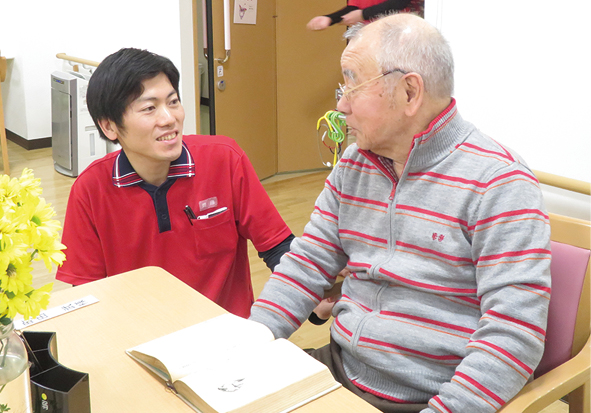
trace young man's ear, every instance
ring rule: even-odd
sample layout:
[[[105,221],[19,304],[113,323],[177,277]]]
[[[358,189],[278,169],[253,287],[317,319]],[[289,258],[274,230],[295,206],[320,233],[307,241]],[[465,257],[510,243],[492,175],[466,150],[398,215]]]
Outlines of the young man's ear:
[[[119,132],[119,130],[117,126],[113,121],[106,119],[102,119],[98,121],[98,122],[104,134],[108,139],[112,141],[116,141],[120,137]]]

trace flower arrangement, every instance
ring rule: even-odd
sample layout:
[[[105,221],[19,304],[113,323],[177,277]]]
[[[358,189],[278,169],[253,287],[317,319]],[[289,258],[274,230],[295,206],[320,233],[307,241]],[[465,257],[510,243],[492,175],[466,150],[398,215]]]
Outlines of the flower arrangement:
[[[42,192],[39,179],[34,178],[32,169],[25,169],[20,178],[11,178],[5,174],[0,177],[0,325],[9,325],[18,312],[26,319],[38,316],[41,310],[47,308],[53,282],[36,289],[32,287],[32,268],[31,264],[33,260],[43,260],[47,268],[51,272],[53,264],[60,266],[65,259],[65,254],[61,251],[66,248],[59,240],[61,227],[59,221],[52,219],[56,214],[53,207],[40,197]]]

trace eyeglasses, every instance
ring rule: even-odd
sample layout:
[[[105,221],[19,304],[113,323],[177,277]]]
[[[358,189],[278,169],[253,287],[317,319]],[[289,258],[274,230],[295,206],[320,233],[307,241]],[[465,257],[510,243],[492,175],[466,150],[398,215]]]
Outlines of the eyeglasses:
[[[339,84],[339,91],[337,94],[337,99],[339,100],[344,97],[350,100],[351,93],[357,90],[363,86],[369,83],[379,79],[387,75],[392,73],[399,72],[403,74],[408,74],[409,72],[396,68],[396,69],[389,70],[384,72],[379,75],[356,86],[349,88],[345,85]]]

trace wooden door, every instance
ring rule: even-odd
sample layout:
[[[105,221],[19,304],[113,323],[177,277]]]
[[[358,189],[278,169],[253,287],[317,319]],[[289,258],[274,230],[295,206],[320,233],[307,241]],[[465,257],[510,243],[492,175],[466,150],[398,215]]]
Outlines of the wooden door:
[[[335,25],[324,30],[311,32],[306,29],[307,22],[313,17],[330,13],[346,6],[346,0],[276,0],[278,16],[277,25],[277,66],[278,88],[277,93],[278,151],[278,172],[307,170],[324,168],[319,154],[322,150],[324,161],[332,161],[331,155],[321,143],[320,148],[316,131],[317,120],[328,111],[336,108],[335,91],[342,79],[340,64],[340,57],[346,45],[343,35],[345,31],[345,26]]]
[[[277,171],[276,80],[275,67],[276,63],[275,40],[275,1],[259,0],[257,6],[256,24],[234,24],[234,1],[230,1],[231,9],[231,53],[227,63],[221,64],[214,60],[214,73],[209,73],[215,83],[215,108],[216,134],[230,136],[243,148],[250,159],[260,179],[274,175]],[[212,0],[212,21],[214,50],[209,52],[209,57],[217,59],[225,57],[224,38],[223,0]],[[225,82],[225,90],[218,90],[217,83],[222,80]],[[219,65],[223,68],[223,76],[218,76]]]

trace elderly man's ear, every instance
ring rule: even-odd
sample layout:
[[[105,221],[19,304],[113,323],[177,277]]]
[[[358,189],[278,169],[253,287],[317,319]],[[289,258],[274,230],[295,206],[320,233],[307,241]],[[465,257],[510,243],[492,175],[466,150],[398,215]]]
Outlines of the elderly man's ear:
[[[401,83],[404,91],[406,93],[405,110],[405,114],[408,116],[414,116],[422,105],[425,93],[423,80],[421,76],[415,73],[409,73],[403,78]]]

